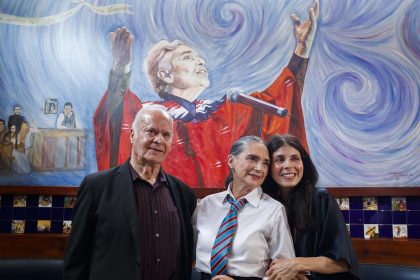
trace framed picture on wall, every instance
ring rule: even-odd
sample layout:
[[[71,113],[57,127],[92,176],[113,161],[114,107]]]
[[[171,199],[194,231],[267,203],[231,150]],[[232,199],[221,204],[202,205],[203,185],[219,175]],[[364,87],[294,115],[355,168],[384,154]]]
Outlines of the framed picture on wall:
[[[52,98],[47,98],[46,100],[45,98],[44,113],[45,114],[57,114],[58,110],[58,99]]]

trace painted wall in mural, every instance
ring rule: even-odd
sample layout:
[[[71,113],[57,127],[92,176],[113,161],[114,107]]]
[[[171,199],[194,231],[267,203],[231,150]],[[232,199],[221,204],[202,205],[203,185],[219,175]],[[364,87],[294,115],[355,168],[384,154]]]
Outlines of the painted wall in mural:
[[[321,186],[394,185],[420,186],[419,148],[420,144],[419,104],[420,80],[420,2],[414,0],[386,1],[320,0],[318,19],[316,5],[309,0],[283,1],[133,1],[125,0],[103,1],[2,0],[0,5],[0,120],[1,158],[0,163],[0,185],[47,185],[78,186],[84,175],[113,166],[125,160],[129,154],[130,121],[139,107],[157,104],[164,105],[176,120],[173,150],[165,167],[168,172],[179,176],[193,186],[210,187],[222,185],[226,171],[225,155],[234,140],[244,134],[255,134],[265,138],[276,132],[297,134],[307,145],[319,172]],[[177,53],[161,49],[178,49],[181,75],[192,59],[198,65],[193,77],[186,75],[181,83],[168,72],[155,71],[156,67],[175,60]],[[261,103],[246,104],[246,96],[252,96],[288,111],[279,110],[277,115],[265,112],[272,109]],[[301,51],[301,45],[312,47],[309,54]],[[301,32],[310,23],[312,32]],[[315,8],[311,18],[310,6]]]

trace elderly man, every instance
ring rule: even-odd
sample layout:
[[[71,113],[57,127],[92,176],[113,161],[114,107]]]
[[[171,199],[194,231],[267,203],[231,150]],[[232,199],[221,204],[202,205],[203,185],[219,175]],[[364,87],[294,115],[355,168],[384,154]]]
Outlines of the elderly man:
[[[308,62],[308,57],[316,30],[316,22],[319,10],[319,3],[315,1],[306,20],[301,23],[297,15],[292,15],[295,25],[296,48],[290,62],[268,88],[260,92],[250,93],[253,97],[287,109],[290,115],[284,118],[259,111],[250,106],[230,102],[226,95],[222,95],[219,100],[197,100],[198,96],[209,87],[210,83],[204,59],[198,51],[177,40],[170,42],[163,40],[152,47],[146,60],[148,78],[156,92],[164,101],[152,102],[162,104],[175,120],[173,149],[163,167],[193,187],[222,187],[228,171],[226,160],[231,144],[237,139],[245,135],[257,135],[264,139],[275,133],[288,133],[297,136],[306,147],[306,137],[301,99],[303,84]],[[127,136],[127,123],[135,108],[150,104],[141,102],[128,88],[128,82],[130,77],[131,49],[133,38],[127,29],[122,28],[111,34],[113,55],[113,67],[110,74],[108,89],[97,108],[94,119],[98,170],[102,170],[123,161],[128,149],[121,144]],[[177,169],[181,163],[184,169]]]
[[[191,279],[193,237],[191,223],[191,218],[196,206],[196,197],[190,188],[179,180],[164,172],[161,165],[171,149],[173,136],[173,122],[171,117],[163,108],[156,106],[141,109],[136,116],[131,128],[131,158],[123,164],[108,170],[86,176],[81,184],[75,205],[73,223],[64,261],[64,279],[121,279],[131,280]]]

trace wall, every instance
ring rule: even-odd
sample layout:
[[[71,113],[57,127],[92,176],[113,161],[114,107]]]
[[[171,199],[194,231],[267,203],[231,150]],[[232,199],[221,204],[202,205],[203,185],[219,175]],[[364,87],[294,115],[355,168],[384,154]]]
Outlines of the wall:
[[[93,119],[97,108],[109,85],[109,75],[113,62],[109,33],[124,25],[133,36],[130,79],[127,85],[141,103],[161,101],[149,82],[144,63],[150,48],[162,39],[173,40],[178,38],[198,51],[207,63],[210,84],[195,101],[213,101],[224,98],[229,90],[237,88],[246,94],[267,89],[288,63],[296,47],[291,13],[297,13],[303,21],[307,18],[312,0],[286,1],[154,1],[120,1],[127,5],[106,7],[120,2],[110,0],[86,2],[70,1],[33,1],[18,0],[0,2],[0,29],[3,39],[0,43],[0,119],[6,119],[13,114],[12,106],[18,102],[22,107],[21,114],[30,123],[32,135],[38,135],[45,130],[53,129],[66,101],[71,101],[76,115],[80,118],[85,135],[84,142],[83,165],[66,169],[58,163],[53,170],[43,170],[34,165],[29,173],[0,171],[0,185],[54,185],[74,186],[79,184],[83,176],[98,169],[94,128]],[[411,0],[387,1],[351,1],[321,0],[316,32],[309,58],[301,105],[304,116],[309,149],[320,174],[320,186],[340,186],[361,185],[390,187],[397,186],[419,186],[420,167],[415,156],[419,141],[419,94],[420,73],[418,68],[420,56],[418,32],[419,1]],[[220,147],[230,146],[226,138],[230,133],[220,135]],[[206,148],[199,152],[207,155],[218,149]],[[36,143],[32,142],[26,146],[29,153]],[[58,145],[65,150],[64,139]],[[285,117],[284,123],[297,116]],[[278,106],[287,106],[283,100]]]
[[[344,217],[353,211],[365,213],[360,218],[350,221],[350,232],[355,250],[361,263],[381,263],[415,265],[420,266],[420,262],[418,258],[418,249],[420,251],[419,220],[416,216],[420,211],[420,187],[400,188],[387,188],[385,192],[382,188],[371,188],[367,187],[351,188],[327,188],[334,197],[350,197],[350,210],[343,211]],[[7,202],[0,207],[0,258],[62,258],[68,237],[63,231],[63,219],[71,218],[71,208],[65,208],[65,197],[75,197],[78,188],[45,188],[42,193],[42,188],[14,187],[1,187],[0,192]],[[369,239],[364,239],[363,224],[372,224],[372,216],[366,214],[368,210],[359,210],[362,197],[379,197],[379,210],[374,212],[380,217],[381,213],[388,211],[392,213],[404,213],[407,218],[407,238],[393,238],[391,234],[394,220],[391,213],[391,220],[382,222],[378,220],[379,228],[379,234]],[[11,233],[12,218],[16,215],[25,215],[27,216],[18,216],[21,218],[26,217],[25,230],[23,234]],[[388,210],[392,197],[402,197],[406,197],[407,211],[396,211]],[[29,194],[28,202],[27,207],[17,208],[11,205],[13,195]],[[37,231],[36,227],[38,219],[51,221],[51,229],[49,233]],[[39,196],[52,196],[52,207],[38,207]],[[209,194],[222,189],[195,189],[197,196],[202,197]],[[398,225],[402,226],[399,219]],[[356,205],[356,209],[351,208]]]
[[[420,196],[406,196],[399,194],[397,196],[386,196],[382,194],[378,196],[336,196],[337,201],[346,201],[350,203],[339,204],[345,221],[348,227],[351,238],[364,238],[369,239],[380,238],[409,239],[420,239]],[[61,233],[68,234],[71,227],[72,215],[72,209],[76,197],[72,195],[4,194],[0,198],[0,233],[35,233],[40,232]],[[397,209],[394,200],[400,203]],[[367,206],[367,202],[372,203]],[[76,191],[72,189],[72,193]],[[399,202],[403,201],[403,205]]]

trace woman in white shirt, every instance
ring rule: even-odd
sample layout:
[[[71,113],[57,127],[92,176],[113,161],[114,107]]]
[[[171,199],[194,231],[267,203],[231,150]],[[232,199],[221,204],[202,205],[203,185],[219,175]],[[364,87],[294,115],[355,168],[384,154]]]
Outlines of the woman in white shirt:
[[[264,142],[256,136],[246,136],[241,138],[232,145],[228,161],[230,173],[226,181],[228,187],[226,191],[208,196],[201,200],[192,219],[196,235],[196,270],[201,272],[201,279],[263,279],[272,259],[283,258],[294,258],[295,254],[286,215],[285,209],[283,205],[262,192],[261,185],[267,175],[269,166],[269,154]],[[233,209],[237,209],[237,221],[235,226],[225,225],[234,218],[226,217],[228,213],[232,213]],[[228,233],[218,233],[221,225],[226,226],[229,230],[234,227],[233,239],[229,240]],[[242,206],[234,208],[231,203]],[[222,244],[220,251],[217,246]]]

